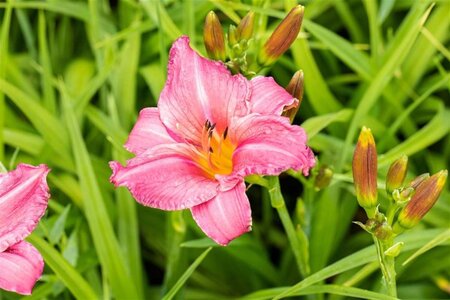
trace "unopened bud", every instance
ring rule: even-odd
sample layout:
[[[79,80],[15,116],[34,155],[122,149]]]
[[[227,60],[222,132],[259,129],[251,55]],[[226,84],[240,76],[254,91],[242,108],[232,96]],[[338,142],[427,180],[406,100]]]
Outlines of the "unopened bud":
[[[409,187],[414,188],[412,189],[417,189],[420,184],[426,180],[430,178],[430,177],[429,173],[425,173],[418,176],[410,182]]]
[[[363,127],[359,136],[355,150],[352,165],[354,182],[357,199],[360,206],[366,209],[369,217],[373,217],[377,203],[377,155],[375,142],[370,129]]]
[[[224,38],[222,29],[221,24],[216,14],[212,11],[210,11],[207,16],[205,20],[204,29],[204,43],[209,57],[215,60],[220,60],[224,61],[226,58],[226,51],[224,42]]]
[[[238,44],[237,31],[236,26],[232,25],[229,26],[228,37],[228,42],[230,46],[231,47],[232,47],[237,44]]]
[[[319,170],[314,182],[314,187],[319,190],[324,188],[328,186],[333,176],[333,171],[329,168],[326,166],[322,166]]]
[[[290,118],[292,124],[301,104],[303,98],[304,86],[304,75],[302,70],[298,70],[293,76],[289,83],[286,87],[286,91],[290,94],[295,98],[298,99],[298,103],[294,101],[294,105],[285,108],[282,115]]]
[[[414,195],[415,191],[415,189],[411,187],[408,187],[401,190],[402,189],[395,189],[392,194],[393,199],[395,203],[402,204],[404,204],[410,201],[411,197]]]
[[[407,205],[403,208],[398,217],[398,224],[402,227],[406,229],[414,227],[434,205],[443,189],[447,178],[448,173],[446,169],[435,174],[429,178],[421,182],[417,187],[415,193]]]
[[[254,28],[254,16],[255,16],[254,12],[250,11],[240,22],[237,28],[236,35],[237,33],[237,38],[239,41],[242,40],[247,40],[247,41],[252,37]]]
[[[260,52],[259,57],[259,61],[262,65],[266,66],[270,65],[276,61],[284,52],[286,52],[297,37],[300,30],[303,18],[304,12],[304,6],[298,5],[293,8],[277,27],[264,45]]]
[[[389,195],[391,195],[394,190],[400,188],[402,185],[404,181],[407,172],[408,158],[406,155],[404,155],[398,159],[393,163],[391,165],[388,171],[388,172],[386,180],[386,190]]]

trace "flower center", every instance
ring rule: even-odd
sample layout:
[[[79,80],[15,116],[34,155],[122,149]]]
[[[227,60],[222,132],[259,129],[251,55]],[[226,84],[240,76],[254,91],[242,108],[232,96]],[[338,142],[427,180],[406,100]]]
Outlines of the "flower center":
[[[224,175],[228,175],[232,173],[233,167],[232,156],[236,146],[232,143],[228,137],[228,126],[222,133],[217,131],[215,124],[211,124],[209,120],[207,120],[203,129],[201,148],[197,149],[198,153],[196,160],[197,162],[206,173],[208,177],[213,178],[217,174]]]

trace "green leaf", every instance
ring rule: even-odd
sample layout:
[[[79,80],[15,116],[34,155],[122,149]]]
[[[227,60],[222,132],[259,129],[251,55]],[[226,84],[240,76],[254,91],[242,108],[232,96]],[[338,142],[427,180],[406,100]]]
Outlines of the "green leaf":
[[[440,245],[450,240],[450,229],[448,230],[443,232],[432,240],[430,241],[418,250],[413,254],[406,260],[404,261],[402,265],[404,266],[410,262],[424,253],[434,248],[435,247]]]
[[[52,246],[41,238],[34,234],[32,234],[26,239],[30,242],[37,248],[42,255],[46,263],[55,273],[58,277],[67,287],[71,291],[75,298],[82,300],[91,299],[98,299],[99,297],[92,289],[88,283],[75,268],[70,265]]]
[[[140,299],[137,293],[133,278],[130,277],[122,251],[119,246],[110,218],[106,209],[104,198],[99,188],[95,172],[93,167],[83,139],[72,107],[67,95],[61,83],[61,89],[64,96],[64,112],[75,159],[77,172],[80,182],[83,198],[83,204],[84,210],[89,226],[97,253],[106,276],[111,284],[111,288],[113,293],[116,298],[121,299],[129,298],[136,299]]]
[[[71,207],[70,205],[67,205],[64,210],[58,217],[50,231],[48,237],[51,244],[54,245],[59,242],[59,241],[64,233],[64,230],[67,217]]]
[[[383,91],[385,87],[394,74],[394,72],[404,60],[409,49],[419,33],[430,12],[432,7],[426,8],[429,1],[420,1],[415,5],[403,22],[394,39],[389,45],[382,62],[382,65],[368,86],[360,100],[348,130],[342,152],[341,158],[336,171],[340,171],[347,157],[347,153],[350,149],[350,146],[357,131],[365,117]]]
[[[315,117],[308,118],[305,122],[303,122],[302,126],[305,130],[310,140],[313,137],[332,123],[337,122],[343,122],[347,121],[351,117],[353,113],[353,109],[343,109],[337,112]]]
[[[34,126],[41,134],[49,145],[56,151],[64,155],[68,156],[69,142],[65,133],[65,128],[59,120],[42,106],[39,102],[31,98],[20,90],[8,82],[0,78],[0,91],[4,92],[27,117]]]
[[[176,295],[179,290],[186,282],[192,274],[205,258],[207,255],[212,249],[212,247],[209,247],[193,262],[185,272],[178,280],[165,296],[161,299],[165,300],[169,300],[172,299]]]
[[[309,276],[292,287],[280,289],[270,294],[270,298],[275,296],[275,299],[280,299],[283,297],[291,296],[300,291],[312,285],[325,279],[346,271],[347,271],[374,261],[377,259],[375,247],[373,245],[350,255],[332,264]],[[428,230],[423,230],[407,233],[401,236],[397,241],[402,241],[406,244],[403,249],[405,251],[416,249],[421,247],[438,234],[444,232],[440,229],[432,229]]]
[[[379,167],[387,166],[402,155],[411,155],[429,146],[439,140],[446,135],[447,135],[450,129],[450,110],[441,109],[431,121],[425,125],[425,126],[403,142],[390,150],[379,158]]]

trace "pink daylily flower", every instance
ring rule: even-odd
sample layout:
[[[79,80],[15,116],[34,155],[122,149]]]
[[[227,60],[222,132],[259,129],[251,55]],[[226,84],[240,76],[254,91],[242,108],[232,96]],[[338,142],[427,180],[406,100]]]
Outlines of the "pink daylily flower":
[[[0,174],[0,289],[14,292],[25,295],[31,294],[32,289],[36,282],[40,277],[43,271],[44,265],[43,259],[39,252],[30,243],[23,241],[36,227],[40,219],[45,212],[47,207],[49,197],[48,188],[46,181],[46,176],[50,170],[46,165],[42,165],[35,167],[24,164],[19,164],[15,170],[7,173]]]
[[[116,162],[109,163],[113,171],[111,182],[118,186],[126,186],[138,202],[146,206],[166,210],[190,209],[196,222],[208,236],[220,245],[227,245],[230,241],[251,229],[251,211],[249,201],[245,193],[244,177],[251,174],[277,175],[288,169],[302,170],[306,175],[315,162],[312,151],[306,146],[307,137],[303,129],[290,123],[288,118],[281,116],[284,107],[299,103],[271,78],[259,76],[249,81],[241,75],[231,75],[223,63],[203,58],[190,48],[188,37],[184,36],[176,40],[171,48],[167,82],[160,96],[157,108],[146,108],[141,111],[137,122],[131,132],[124,147],[137,156],[128,161],[125,167]]]

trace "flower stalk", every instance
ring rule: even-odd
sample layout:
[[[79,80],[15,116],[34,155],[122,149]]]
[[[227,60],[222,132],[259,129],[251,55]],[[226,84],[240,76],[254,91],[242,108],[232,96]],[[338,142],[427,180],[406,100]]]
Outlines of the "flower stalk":
[[[300,236],[302,236],[302,230],[298,224],[297,227],[297,232],[286,207],[285,201],[280,188],[279,182],[279,178],[274,176],[268,177],[268,189],[269,195],[271,202],[272,207],[276,209],[285,230],[293,252],[298,268],[300,275],[304,278],[310,273],[310,269],[308,259],[306,255],[307,251],[301,251],[302,247],[306,244],[300,242]]]
[[[378,260],[387,294],[393,297],[397,297],[395,259],[402,249],[403,243],[394,244],[394,237],[415,226],[434,205],[444,187],[447,177],[447,170],[441,171],[430,177],[427,173],[417,177],[406,186],[402,186],[407,173],[408,156],[403,156],[393,162],[388,171],[386,179],[386,189],[387,195],[390,200],[386,213],[380,212],[377,197],[377,157],[375,141],[369,128],[362,128],[355,150],[352,165],[354,182],[357,200],[360,206],[365,209],[368,217],[366,224],[356,223],[371,234],[376,247]]]

